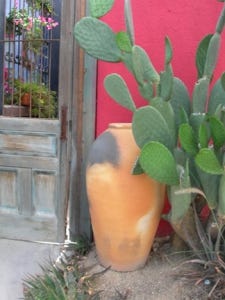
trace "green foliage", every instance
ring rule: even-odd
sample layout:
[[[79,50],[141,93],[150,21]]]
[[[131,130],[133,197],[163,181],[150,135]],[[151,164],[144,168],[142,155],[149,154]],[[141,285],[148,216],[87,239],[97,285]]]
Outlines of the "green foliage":
[[[15,90],[13,95],[14,99],[14,104],[20,104],[21,102],[21,97],[25,94],[29,94],[31,102],[31,116],[33,117],[46,118],[55,118],[57,113],[56,108],[57,108],[56,93],[56,92],[49,90],[44,84],[32,82],[23,82],[19,80],[15,80],[14,83]]]
[[[141,149],[146,143],[152,141],[157,141],[165,145],[167,148],[172,149],[173,147],[173,143],[167,123],[160,112],[155,108],[151,106],[147,106],[140,108],[135,111],[133,116],[132,127],[134,137],[137,144]]]
[[[171,99],[171,95],[173,90],[173,76],[172,71],[170,67],[167,67],[166,70],[160,73],[160,78],[159,93],[160,97],[167,101]]]
[[[179,134],[180,142],[182,147],[187,153],[192,155],[196,155],[198,151],[198,147],[194,132],[192,128],[189,124],[182,124],[179,129]]]
[[[225,186],[223,158],[225,151],[225,73],[218,79],[212,88],[211,83],[218,58],[222,32],[225,22],[225,4],[224,4],[216,26],[215,32],[204,37],[197,48],[196,57],[196,65],[198,73],[198,79],[194,86],[191,102],[186,85],[178,78],[174,77],[171,64],[173,55],[172,47],[169,39],[165,38],[165,63],[164,70],[158,72],[145,50],[134,43],[134,35],[131,6],[129,0],[125,0],[125,15],[126,33],[113,33],[106,23],[88,18],[84,18],[75,25],[75,36],[78,42],[85,51],[93,57],[114,62],[122,62],[135,77],[140,95],[149,102],[143,106],[137,108],[130,94],[128,87],[120,76],[113,74],[106,77],[105,84],[106,90],[113,99],[133,112],[132,129],[135,140],[141,150],[140,155],[133,167],[133,174],[138,175],[144,172],[154,179],[166,184],[171,208],[168,218],[177,234],[189,245],[196,254],[198,249],[212,252],[204,254],[207,259],[224,250],[221,240],[225,238]],[[210,210],[210,215],[203,225],[201,218],[201,211],[205,204]],[[218,226],[218,234],[215,240],[209,231],[214,221]]]
[[[171,223],[177,222],[183,218],[186,214],[189,208],[192,201],[191,193],[189,192],[185,192],[185,190],[190,188],[191,184],[189,174],[189,169],[188,164],[187,162],[185,169],[182,169],[182,173],[180,177],[180,180],[179,185],[173,185],[169,187],[168,191],[170,204],[172,208],[167,218]],[[184,193],[180,192],[184,191]]]
[[[209,119],[210,126],[212,138],[215,149],[217,150],[222,147],[225,143],[225,127],[223,123],[215,116],[210,116]]]
[[[132,174],[135,175],[139,175],[144,173],[144,171],[141,166],[139,160],[139,159],[138,157],[134,164],[132,171]]]
[[[142,168],[145,172],[147,174],[151,177],[160,182],[165,183],[169,185],[176,185],[179,183],[179,179],[176,167],[176,163],[173,156],[169,150],[162,144],[158,142],[153,141],[144,145],[141,152],[139,159],[140,164]]]
[[[210,174],[205,172],[199,168],[197,168],[197,172],[199,179],[200,186],[202,191],[204,191],[208,207],[212,210],[217,208],[218,202],[218,191],[219,181],[221,176],[219,175]]]
[[[60,261],[55,263],[49,261],[45,266],[41,266],[41,270],[40,274],[27,276],[24,281],[24,300],[78,300],[99,299],[96,294],[90,293],[90,276],[86,276],[84,267],[82,269],[80,262],[81,256],[86,255],[90,248],[90,242],[84,235],[76,238],[75,242],[71,242],[65,245],[65,247],[62,253],[65,259],[63,260],[60,255]]]
[[[173,80],[173,88],[170,100],[170,102],[174,112],[175,123],[177,128],[179,127],[179,126],[182,122],[182,115],[186,114],[186,116],[189,116],[190,114],[191,109],[190,100],[189,94],[187,89],[183,82],[178,78],[174,77]]]
[[[112,7],[114,3],[114,0],[89,0],[90,6],[90,10],[91,16],[97,18],[101,17],[107,13]]]
[[[151,106],[157,109],[160,113],[166,122],[168,127],[169,133],[170,133],[169,136],[171,139],[171,143],[173,148],[175,146],[177,141],[176,128],[174,112],[170,102],[166,101],[159,97],[156,97],[151,100]]]
[[[69,266],[68,268],[63,271],[57,268],[54,264],[50,263],[48,267],[41,267],[42,271],[42,275],[31,275],[25,280],[24,299],[27,300],[65,300],[92,299],[89,295],[87,282],[85,281],[79,286],[78,284],[84,274],[79,270],[78,265]]]
[[[199,129],[199,133],[198,137],[199,145],[200,148],[207,148],[209,143],[210,137],[208,129],[206,123],[201,123]]]
[[[220,34],[216,32],[211,38],[209,43],[207,51],[205,64],[204,71],[204,75],[211,79],[212,76],[217,62],[219,50],[220,44],[220,38],[221,40]]]
[[[32,8],[34,8],[38,10],[43,10],[46,14],[49,13],[53,13],[53,7],[50,0],[26,0],[27,4]]]
[[[117,74],[109,74],[105,79],[104,84],[105,88],[111,97],[122,106],[134,112],[136,109],[135,105],[133,101],[128,88],[125,82],[122,77]]]
[[[196,82],[193,93],[192,105],[193,109],[192,107],[194,113],[204,113],[206,109],[206,104],[208,95],[208,91],[210,80],[206,77],[202,77],[202,78],[197,81],[199,82]]]
[[[78,22],[75,26],[74,31],[75,36],[81,47],[85,49],[88,54],[98,59],[113,62],[117,62],[121,60],[122,54],[118,46],[116,41],[116,37],[110,27],[103,22],[99,20],[92,17],[85,17]]]
[[[132,12],[130,2],[130,0],[125,0],[124,11],[125,18],[126,30],[129,37],[130,41],[133,46],[134,43],[134,34],[133,23]]]
[[[221,77],[221,84],[225,92],[225,72],[224,72]]]
[[[207,52],[209,45],[209,43],[212,37],[212,34],[208,34],[210,35],[205,36],[199,44],[198,49],[197,47],[196,58],[196,66],[198,73],[198,78],[202,78],[204,74],[204,69],[206,61]]]
[[[132,52],[132,59],[134,74],[137,81],[142,86],[145,82],[149,82],[156,83],[160,81],[159,75],[155,69],[150,59],[145,51],[145,50],[138,46],[134,46]]]
[[[209,99],[208,109],[208,113],[211,115],[213,115],[216,111],[219,105],[224,106],[225,104],[225,91],[222,85],[222,82],[220,77],[216,82],[212,89]]]
[[[169,65],[171,63],[173,54],[172,50],[172,46],[170,41],[168,37],[166,37],[165,40],[165,65]]]
[[[121,31],[116,34],[116,41],[118,46],[121,51],[128,52],[128,53],[132,51],[132,47],[128,34],[125,32]]]
[[[225,174],[223,174],[220,179],[219,185],[219,189],[218,194],[219,194],[218,199],[218,212],[220,216],[224,219],[225,215],[225,192],[224,194],[225,186]]]
[[[209,173],[210,174],[223,174],[223,168],[217,158],[213,150],[209,148],[202,148],[196,156],[195,159],[195,161],[198,167],[205,172]]]

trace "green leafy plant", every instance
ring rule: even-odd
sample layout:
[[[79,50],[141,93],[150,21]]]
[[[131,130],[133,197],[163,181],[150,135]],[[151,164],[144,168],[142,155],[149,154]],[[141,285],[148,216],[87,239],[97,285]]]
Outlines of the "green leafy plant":
[[[30,8],[20,8],[16,4],[9,12],[6,18],[6,33],[9,35],[15,34],[17,36],[23,36],[23,50],[27,55],[27,51],[31,51],[36,54],[40,53],[41,47],[43,43],[43,29],[51,30],[55,28],[58,24],[50,15],[46,17],[42,15],[43,11],[43,7],[44,7],[51,12],[52,8],[48,1],[38,1],[34,3],[31,1],[27,1],[31,4],[35,5]],[[36,10],[40,11],[38,17]]]
[[[17,105],[21,103],[21,98],[24,94],[28,94],[30,98],[31,112],[31,116],[33,117],[46,118],[55,118],[56,116],[56,106],[57,108],[56,102],[57,104],[56,97],[56,92],[54,91],[50,91],[44,84],[32,82],[24,82],[20,80],[15,80],[14,82],[13,103]]]
[[[129,0],[125,0],[125,16],[126,32],[115,32],[104,22],[98,19],[110,10],[114,2],[113,0],[90,0],[90,4],[92,16],[83,17],[75,26],[74,31],[75,38],[83,49],[94,58],[110,62],[122,62],[133,75],[136,80],[141,96],[148,102],[143,107],[137,108],[125,81],[119,74],[111,74],[106,77],[104,83],[107,92],[118,103],[133,112],[132,125],[133,135],[141,151],[133,170],[133,174],[147,173],[151,177],[167,185],[167,192],[171,208],[169,214],[165,217],[170,223],[177,234],[190,248],[209,271],[225,276],[225,170],[225,75],[223,73],[212,88],[211,81],[216,65],[220,47],[221,35],[225,22],[225,4],[224,4],[213,34],[208,35],[200,42],[196,55],[196,65],[198,72],[198,78],[194,88],[192,99],[190,99],[186,86],[180,79],[174,76],[171,63],[173,54],[169,38],[165,37],[165,62],[163,71],[158,72],[144,49],[135,44],[133,28],[132,11]],[[208,264],[209,260],[212,264]]]
[[[24,281],[24,300],[59,300],[98,299],[98,294],[93,292],[91,285],[91,276],[86,274],[86,271],[80,262],[82,255],[89,251],[90,245],[85,237],[82,236],[76,239],[76,241],[72,243],[66,244],[63,253],[67,261],[61,259],[59,263],[50,262],[45,266],[41,266],[41,274],[37,275],[28,275]],[[65,255],[69,253],[71,255]]]
[[[51,1],[47,0],[26,0],[26,1],[29,6],[34,8],[38,10],[44,10],[42,11],[46,14],[52,14],[53,12],[53,7]]]

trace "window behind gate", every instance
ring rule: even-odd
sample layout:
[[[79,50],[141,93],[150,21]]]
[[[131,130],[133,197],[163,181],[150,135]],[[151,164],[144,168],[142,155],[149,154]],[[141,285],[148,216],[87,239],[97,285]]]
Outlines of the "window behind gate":
[[[41,118],[57,118],[57,100],[58,78],[59,52],[60,2],[61,1],[45,0],[0,0],[0,4],[5,9],[1,10],[0,28],[0,66],[3,70],[0,74],[1,87],[0,94],[0,98],[1,114],[7,116]]]

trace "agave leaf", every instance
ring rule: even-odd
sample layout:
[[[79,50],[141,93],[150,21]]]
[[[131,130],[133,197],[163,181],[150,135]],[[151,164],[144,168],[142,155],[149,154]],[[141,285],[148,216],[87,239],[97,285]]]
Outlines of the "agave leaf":
[[[132,47],[128,34],[125,32],[121,31],[116,34],[116,41],[118,46],[120,50],[126,52],[130,53],[132,51]]]
[[[169,150],[163,144],[153,141],[155,142],[150,142],[145,145],[141,150],[140,156],[139,158],[140,164],[142,168],[149,176],[157,181],[170,185],[175,185],[179,183],[179,178],[176,167],[176,163],[173,156]]]
[[[198,151],[198,147],[194,132],[192,128],[189,124],[185,123],[187,124],[182,124],[179,129],[179,137],[182,148],[188,153],[192,155],[196,155]]]
[[[147,105],[136,110],[133,115],[132,126],[133,133],[136,143],[141,149],[147,142],[152,141],[157,141],[162,143],[168,148],[172,150],[173,148],[173,141],[170,134],[167,123],[160,112],[155,108],[151,106]]]
[[[100,59],[106,61],[113,62],[117,62],[121,60],[122,53],[117,45],[115,35],[112,30],[108,25],[101,21],[95,18],[91,17],[84,17],[78,22],[76,24],[74,28],[74,35],[80,46],[82,48],[91,56],[97,59]]]
[[[204,73],[204,69],[205,65],[207,52],[210,40],[212,38],[212,34],[208,34],[210,35],[205,36],[200,43],[197,49],[196,56],[196,65],[198,72],[198,78],[202,78]]]
[[[223,174],[224,171],[213,150],[208,148],[202,148],[196,156],[195,159],[195,161],[199,168],[205,172],[211,174]]]
[[[130,93],[128,88],[125,82],[121,76],[117,74],[110,74],[105,78],[104,83],[105,88],[109,95],[118,103],[122,106],[132,111],[135,111],[136,108],[133,100]]]
[[[114,3],[114,0],[89,0],[90,8],[90,13],[92,17],[99,18],[101,17],[110,11]]]

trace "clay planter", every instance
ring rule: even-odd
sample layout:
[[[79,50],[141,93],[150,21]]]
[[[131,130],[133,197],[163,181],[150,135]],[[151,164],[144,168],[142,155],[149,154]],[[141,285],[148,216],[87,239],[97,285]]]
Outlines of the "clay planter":
[[[21,97],[21,105],[26,106],[30,106],[31,102],[31,95],[28,93],[24,93]]]
[[[148,257],[160,219],[160,217],[164,204],[165,186],[151,179],[144,174],[138,175],[132,175],[131,172],[133,164],[139,153],[139,149],[134,141],[131,128],[131,124],[110,124],[109,128],[101,135],[97,139],[94,143],[90,151],[86,175],[86,181],[90,212],[96,249],[100,263],[106,267],[111,266],[111,269],[119,271],[130,271],[138,269],[144,266]]]

